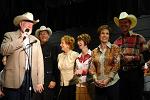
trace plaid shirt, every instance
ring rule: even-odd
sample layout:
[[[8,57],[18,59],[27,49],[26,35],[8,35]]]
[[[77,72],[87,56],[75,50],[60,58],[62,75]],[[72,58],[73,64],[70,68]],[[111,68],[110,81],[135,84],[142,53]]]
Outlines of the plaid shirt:
[[[147,47],[150,53],[150,40],[149,40],[146,45],[147,45]],[[148,60],[147,64],[150,69],[150,58],[149,61]]]
[[[128,33],[125,37],[124,35],[120,36],[117,40],[115,40],[114,44],[118,45],[121,49],[122,55],[125,56],[131,56],[133,57],[133,62],[130,62],[133,64],[134,61],[135,65],[136,63],[141,61],[141,53],[143,50],[143,46],[146,42],[144,37],[138,34],[131,32],[133,33]],[[126,65],[128,65],[127,63]]]

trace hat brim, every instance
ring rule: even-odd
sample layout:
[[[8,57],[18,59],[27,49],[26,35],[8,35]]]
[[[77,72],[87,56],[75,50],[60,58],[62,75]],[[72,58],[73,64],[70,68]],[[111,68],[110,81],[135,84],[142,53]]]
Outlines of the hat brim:
[[[38,37],[39,37],[39,33],[42,31],[47,31],[50,37],[52,34],[52,32],[50,28],[48,28],[41,30],[42,29],[37,29],[35,33],[35,36]]]
[[[31,23],[35,24],[39,22],[39,18],[38,20],[30,20],[26,17],[22,16],[18,16],[16,17],[15,17],[13,22],[15,26],[18,26],[21,21],[24,21],[22,20],[33,22]]]
[[[133,15],[127,15],[129,16],[123,19],[128,19],[132,22],[131,23],[130,29],[133,29],[137,24],[137,18]],[[123,20],[116,17],[114,17],[114,21],[117,26],[119,27],[119,20]]]

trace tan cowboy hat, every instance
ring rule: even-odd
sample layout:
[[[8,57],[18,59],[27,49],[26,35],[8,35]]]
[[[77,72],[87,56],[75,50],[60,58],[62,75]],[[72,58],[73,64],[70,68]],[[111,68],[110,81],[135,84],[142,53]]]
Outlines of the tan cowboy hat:
[[[38,20],[34,20],[33,15],[32,13],[28,12],[25,13],[21,15],[16,16],[13,21],[14,25],[17,26],[18,26],[20,22],[24,20],[33,22],[33,24],[35,24],[39,22],[39,18]]]
[[[52,31],[48,26],[46,29],[46,26],[41,26],[40,28],[36,30],[35,35],[37,37],[38,37],[40,32],[43,31],[47,31],[50,37],[52,35]]]
[[[130,15],[125,12],[121,12],[119,18],[115,17],[114,16],[114,20],[115,24],[119,27],[119,20],[124,19],[128,19],[132,22],[131,23],[130,29],[134,28],[136,26],[137,22],[137,18],[133,15],[130,14]]]

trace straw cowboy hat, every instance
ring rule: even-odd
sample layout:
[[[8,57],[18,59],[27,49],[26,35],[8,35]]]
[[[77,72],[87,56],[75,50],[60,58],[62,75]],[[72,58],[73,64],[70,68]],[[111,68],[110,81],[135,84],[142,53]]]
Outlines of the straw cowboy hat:
[[[32,13],[28,12],[25,13],[21,15],[16,16],[13,21],[14,25],[17,26],[18,26],[20,22],[24,20],[27,21],[33,22],[33,24],[35,24],[39,22],[39,18],[38,20],[34,20],[33,15]]]
[[[41,26],[40,28],[36,30],[35,35],[37,37],[38,37],[40,32],[43,31],[47,31],[50,37],[52,35],[52,31],[48,26],[46,29],[46,26]]]
[[[137,19],[134,15],[128,14],[125,12],[121,12],[119,18],[115,17],[114,16],[114,21],[117,26],[119,27],[119,20],[123,19],[127,19],[131,21],[131,24],[130,29],[134,28],[135,27],[137,23]]]

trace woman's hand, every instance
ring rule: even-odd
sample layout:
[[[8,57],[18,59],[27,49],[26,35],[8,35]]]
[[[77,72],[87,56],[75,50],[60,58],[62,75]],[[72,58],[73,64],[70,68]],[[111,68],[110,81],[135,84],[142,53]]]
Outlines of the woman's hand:
[[[75,74],[78,75],[82,75],[82,70],[79,69],[75,71]]]
[[[101,88],[102,88],[106,87],[111,80],[111,78],[106,78],[108,79],[101,80],[97,80],[95,81],[96,85],[97,86]]]

